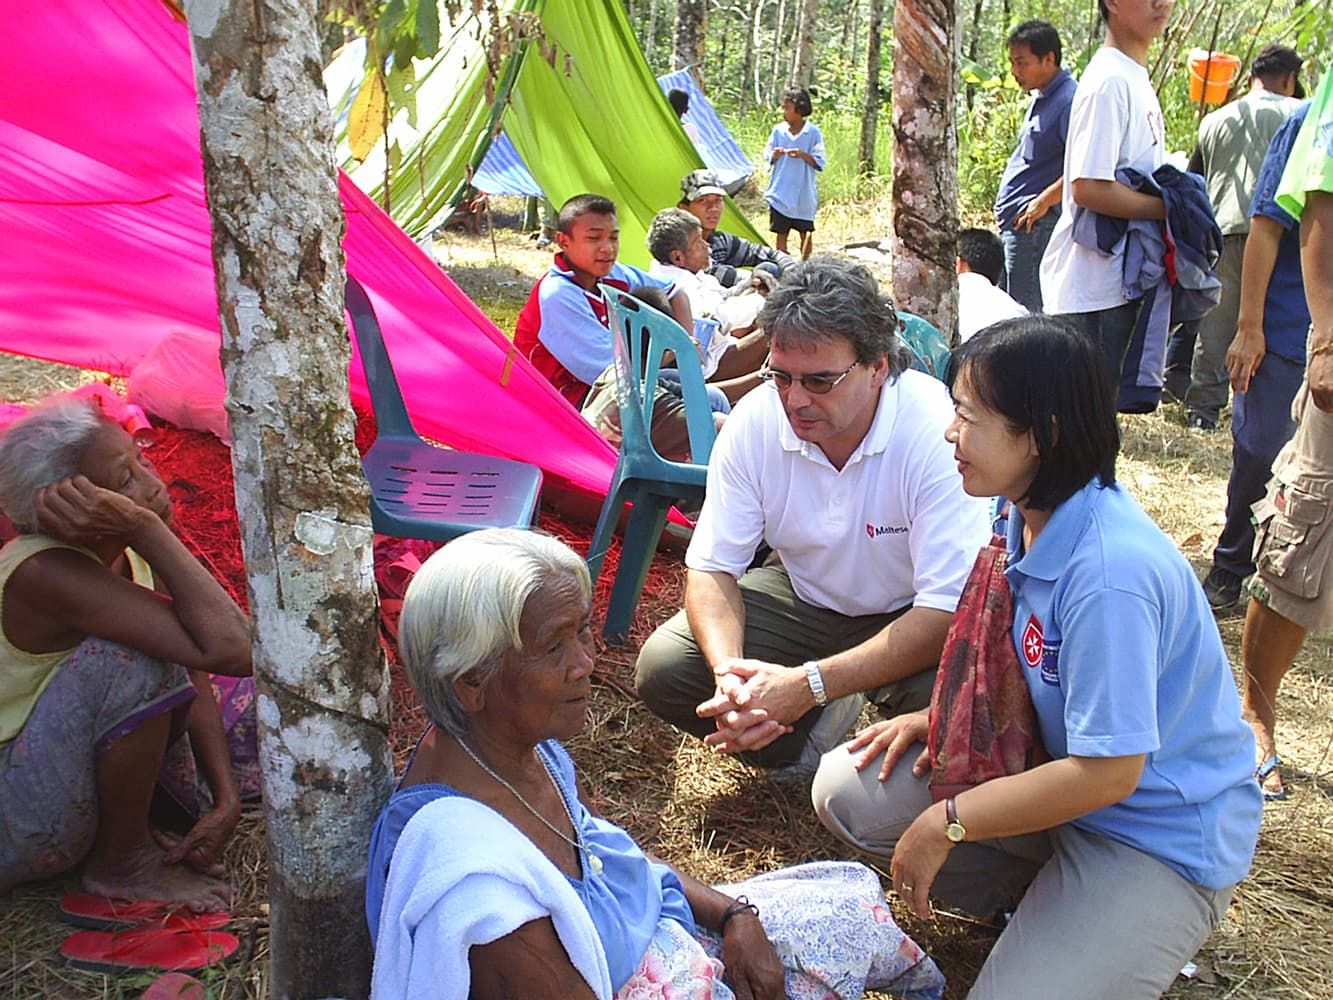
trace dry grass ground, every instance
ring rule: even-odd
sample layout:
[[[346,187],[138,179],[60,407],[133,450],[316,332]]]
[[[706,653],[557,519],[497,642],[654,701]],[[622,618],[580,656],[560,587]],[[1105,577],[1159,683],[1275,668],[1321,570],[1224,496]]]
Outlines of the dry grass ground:
[[[743,765],[718,759],[652,718],[632,696],[632,666],[637,644],[679,604],[679,556],[662,554],[654,567],[655,590],[642,601],[630,645],[601,650],[590,726],[572,746],[586,793],[601,811],[627,827],[646,846],[707,881],[735,880],[768,868],[845,853],[814,819],[804,789],[778,785]],[[1227,919],[1200,954],[1198,979],[1177,981],[1168,997],[1250,1000],[1327,1000],[1333,993],[1333,679],[1329,636],[1309,640],[1283,688],[1278,736],[1290,798],[1268,806],[1254,871],[1240,888]],[[1229,435],[1186,431],[1180,411],[1170,407],[1154,415],[1126,418],[1121,478],[1202,573],[1219,527],[1229,459]],[[77,886],[73,878],[18,890],[0,901],[0,999],[136,997],[148,980],[143,976],[116,979],[71,971],[61,966],[56,949],[67,928],[56,920],[58,897]],[[250,813],[228,852],[227,863],[237,888],[237,931],[243,950],[229,965],[202,975],[214,998],[262,997],[267,993],[267,926],[263,821]],[[436,245],[437,254],[453,276],[506,330],[548,258],[520,234],[499,229],[493,254],[491,240],[448,233]],[[949,997],[962,997],[993,940],[993,933],[960,916],[942,911],[927,923],[899,911],[905,926],[935,957],[951,982]],[[80,372],[2,359],[0,399],[33,399],[61,383],[85,378]],[[820,217],[822,246],[883,233],[887,217],[882,207],[830,206]],[[394,737],[401,753],[419,731],[420,715],[400,683],[396,688]],[[1238,663],[1239,619],[1228,619],[1221,626],[1233,663]]]

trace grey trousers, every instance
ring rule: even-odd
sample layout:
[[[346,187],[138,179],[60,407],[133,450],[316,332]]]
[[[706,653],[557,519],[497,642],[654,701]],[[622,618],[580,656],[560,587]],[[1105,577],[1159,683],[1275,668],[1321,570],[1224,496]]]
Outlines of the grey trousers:
[[[1200,320],[1191,367],[1191,382],[1185,398],[1187,415],[1198,415],[1216,423],[1230,396],[1230,380],[1226,365],[1227,350],[1235,336],[1239,309],[1242,263],[1247,233],[1227,235],[1223,239],[1223,250],[1217,265],[1217,275],[1221,282],[1221,297],[1218,304]]]
[[[790,667],[849,649],[874,636],[905,611],[854,617],[811,605],[797,597],[785,568],[776,563],[749,570],[738,581],[746,612],[744,656]],[[681,611],[658,628],[643,645],[636,666],[636,684],[640,696],[651,711],[678,728],[702,738],[715,730],[714,720],[697,717],[695,708],[714,694],[715,680]],[[887,716],[920,709],[929,705],[936,672],[932,669],[866,693]],[[741,755],[749,763],[763,767],[780,767],[798,762],[806,748],[810,733],[824,710],[813,709],[796,722],[793,732],[754,752]]]
[[[1157,859],[1130,846],[1067,825],[1045,833],[958,845],[951,851],[932,888],[932,898],[985,917],[1018,904],[968,995],[970,1000],[1154,1000],[1162,995],[1224,916],[1235,886],[1214,891],[1191,883]],[[821,762],[812,790],[815,807],[826,827],[853,846],[887,859],[903,832],[931,803],[926,777],[914,778],[909,767],[922,747],[915,746],[882,784],[874,766],[857,775],[845,746],[830,751]]]

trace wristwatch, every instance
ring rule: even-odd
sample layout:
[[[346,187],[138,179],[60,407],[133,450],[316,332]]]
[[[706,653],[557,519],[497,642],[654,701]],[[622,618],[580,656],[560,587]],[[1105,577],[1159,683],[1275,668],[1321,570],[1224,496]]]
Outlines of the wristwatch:
[[[966,829],[959,820],[956,809],[955,797],[948,797],[945,804],[946,814],[946,820],[945,835],[954,844],[965,842],[967,836]]]
[[[817,661],[811,660],[805,662],[802,666],[805,672],[809,686],[815,701],[816,706],[821,707],[827,705],[827,697],[822,676]]]

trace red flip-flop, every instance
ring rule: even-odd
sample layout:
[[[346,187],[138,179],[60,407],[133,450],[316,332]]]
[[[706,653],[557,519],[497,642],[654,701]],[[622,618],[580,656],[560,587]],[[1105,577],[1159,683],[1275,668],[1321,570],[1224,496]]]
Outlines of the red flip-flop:
[[[207,992],[203,984],[197,979],[184,973],[170,972],[157,977],[140,996],[139,1000],[207,1000]]]
[[[60,905],[60,917],[63,921],[78,927],[96,930],[115,930],[148,925],[181,929],[209,930],[221,928],[230,922],[232,916],[226,911],[196,913],[180,902],[153,900],[124,900],[87,893],[70,893],[61,898]]]
[[[100,931],[80,931],[69,936],[61,945],[60,952],[70,966],[80,970],[110,974],[156,968],[174,971],[193,971],[225,960],[237,950],[239,943],[235,935],[215,930],[182,930],[150,925],[116,932]]]

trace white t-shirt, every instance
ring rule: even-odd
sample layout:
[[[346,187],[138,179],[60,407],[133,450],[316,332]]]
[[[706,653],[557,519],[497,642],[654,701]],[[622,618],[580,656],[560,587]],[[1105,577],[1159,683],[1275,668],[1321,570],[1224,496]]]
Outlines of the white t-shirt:
[[[744,396],[721,429],[709,462],[706,499],[685,559],[689,568],[742,576],[762,539],[780,555],[797,595],[809,603],[851,616],[889,612],[912,605],[952,612],[980,548],[989,540],[988,500],[966,496],[944,431],[952,417],[952,405],[943,383],[911,369],[883,387],[872,428],[841,470],[835,469],[818,446],[800,440],[792,430],[775,388],[763,385]]]
[[[704,271],[693,272],[681,267],[654,259],[649,263],[649,273],[660,278],[673,282],[685,291],[689,299],[693,316],[698,317],[716,317],[718,310],[728,293],[716,278]]]
[[[1093,55],[1077,87],[1071,108],[1065,157],[1062,211],[1044,255],[1040,271],[1043,302],[1046,313],[1085,313],[1124,305],[1122,251],[1109,254],[1075,243],[1072,232],[1075,210],[1072,181],[1080,179],[1115,180],[1116,170],[1130,166],[1150,175],[1166,157],[1163,116],[1146,68],[1115,48],[1104,45]]]
[[[958,274],[959,301],[958,306],[958,326],[960,342],[966,341],[977,332],[990,324],[1028,314],[1028,310],[1005,292],[991,283],[984,275],[972,272],[963,272]]]

